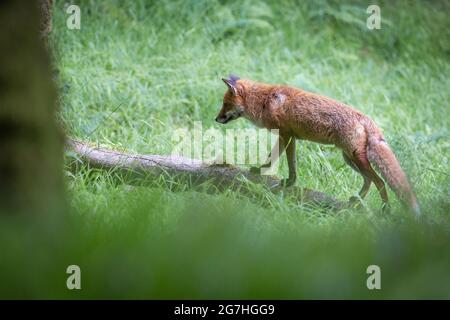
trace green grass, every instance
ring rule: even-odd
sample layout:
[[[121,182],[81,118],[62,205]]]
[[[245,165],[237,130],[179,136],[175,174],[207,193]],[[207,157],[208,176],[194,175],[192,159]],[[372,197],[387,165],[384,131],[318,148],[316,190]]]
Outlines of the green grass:
[[[113,173],[98,172],[86,168],[74,174],[66,172],[71,209],[67,214],[69,224],[51,232],[25,229],[13,234],[7,226],[1,226],[0,243],[6,244],[0,277],[7,290],[0,290],[0,296],[40,298],[430,298],[450,298],[450,259],[449,96],[450,81],[448,4],[441,2],[381,1],[382,30],[369,31],[365,26],[367,4],[363,2],[307,1],[181,1],[157,2],[137,0],[124,4],[120,1],[80,1],[82,30],[68,30],[65,25],[66,14],[61,2],[55,10],[52,36],[62,107],[60,118],[69,136],[141,153],[170,154],[173,147],[172,134],[176,128],[193,126],[194,121],[201,121],[204,128],[226,129],[214,122],[225,88],[220,78],[231,73],[259,81],[289,84],[332,97],[354,106],[374,119],[381,128],[412,182],[423,210],[423,219],[417,222],[404,212],[391,191],[392,214],[380,213],[381,201],[373,186],[364,203],[364,210],[346,210],[338,214],[299,204],[281,195],[274,196],[262,190],[250,198],[233,191],[210,195],[201,188],[173,187],[171,179],[166,176],[146,186],[130,187],[116,182]],[[297,148],[299,185],[323,191],[344,200],[357,193],[363,180],[344,164],[340,152],[332,147],[302,141]],[[82,291],[65,290],[65,268],[70,264],[79,264],[82,270]],[[372,264],[380,265],[382,273],[382,290],[369,291],[366,287],[366,267]],[[228,124],[226,128],[252,127],[250,123],[241,120]],[[288,175],[284,158],[280,175]]]

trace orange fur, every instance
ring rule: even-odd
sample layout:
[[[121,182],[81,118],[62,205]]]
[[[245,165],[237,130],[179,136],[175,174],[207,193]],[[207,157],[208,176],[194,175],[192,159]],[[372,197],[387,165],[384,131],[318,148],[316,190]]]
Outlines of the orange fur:
[[[365,196],[372,181],[376,186],[384,202],[388,201],[383,181],[372,168],[371,164],[377,167],[386,181],[400,199],[408,205],[415,213],[419,214],[419,207],[415,196],[405,174],[401,168],[394,154],[387,144],[380,130],[371,119],[348,105],[330,98],[288,86],[259,83],[236,78],[231,80],[223,79],[229,89],[225,94],[223,106],[216,120],[224,123],[242,116],[258,126],[270,129],[278,129],[283,146],[280,154],[287,149],[290,172],[290,179],[295,181],[295,160],[295,153],[287,141],[296,139],[312,141],[325,144],[332,144],[343,150],[344,157],[347,163],[364,177],[364,185],[360,192],[361,197]]]

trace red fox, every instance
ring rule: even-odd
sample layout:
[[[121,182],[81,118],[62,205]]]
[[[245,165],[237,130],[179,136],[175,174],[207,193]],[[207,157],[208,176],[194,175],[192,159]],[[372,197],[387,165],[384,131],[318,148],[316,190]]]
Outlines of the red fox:
[[[295,143],[296,139],[307,140],[324,144],[333,144],[342,150],[344,160],[349,166],[362,175],[364,182],[359,194],[362,199],[367,195],[372,182],[377,187],[383,202],[383,208],[388,208],[388,196],[383,181],[374,170],[372,164],[377,167],[386,181],[401,201],[409,207],[416,215],[420,215],[420,209],[415,195],[408,180],[399,163],[384,138],[380,130],[371,119],[353,108],[330,98],[291,87],[280,85],[273,85],[255,82],[230,75],[230,79],[222,79],[228,88],[224,96],[222,108],[215,120],[220,123],[224,124],[241,117],[248,119],[257,126],[269,129],[278,129],[279,134],[276,146],[279,156],[286,150],[289,172],[289,178],[282,181],[283,185],[290,186],[296,182],[296,166]],[[264,167],[271,167],[270,156],[268,161],[259,168],[251,168],[252,172],[257,173]],[[354,202],[358,199],[353,196],[350,200]]]

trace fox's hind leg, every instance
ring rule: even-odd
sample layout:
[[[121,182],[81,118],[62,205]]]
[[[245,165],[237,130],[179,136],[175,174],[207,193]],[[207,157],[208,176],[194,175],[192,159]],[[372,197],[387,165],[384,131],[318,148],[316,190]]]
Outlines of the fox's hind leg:
[[[361,152],[355,151],[350,159],[351,163],[355,165],[363,176],[366,177],[375,184],[379,192],[383,202],[383,210],[388,209],[388,197],[386,189],[384,182],[378,175],[374,170],[370,164],[365,151]],[[363,191],[364,187],[363,185],[363,189],[360,191]],[[369,185],[370,187],[370,182]]]
[[[359,192],[359,197],[362,199],[366,196],[370,188],[372,180],[367,175],[363,175],[359,169],[345,153],[346,152],[342,152],[344,160],[353,170],[359,173],[363,177],[364,181],[363,185],[360,191]],[[359,200],[355,197],[351,197],[350,200],[351,202],[355,202]]]

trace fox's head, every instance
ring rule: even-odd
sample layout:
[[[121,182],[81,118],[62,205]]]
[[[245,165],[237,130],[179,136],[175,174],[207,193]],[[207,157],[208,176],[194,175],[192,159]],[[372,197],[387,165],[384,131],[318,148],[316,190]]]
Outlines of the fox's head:
[[[222,107],[218,115],[215,120],[220,123],[224,124],[229,122],[229,121],[237,119],[243,115],[245,111],[244,106],[244,102],[242,94],[242,89],[238,81],[240,79],[238,76],[230,75],[229,79],[222,78],[222,79],[228,88],[224,96],[223,103]]]

